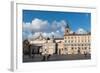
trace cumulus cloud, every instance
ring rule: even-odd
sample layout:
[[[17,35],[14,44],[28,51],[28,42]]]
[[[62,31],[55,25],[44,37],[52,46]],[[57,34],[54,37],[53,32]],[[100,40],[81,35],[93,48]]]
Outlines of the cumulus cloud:
[[[61,20],[61,21],[56,21],[55,19],[54,21],[51,22],[48,22],[47,20],[38,19],[38,18],[33,19],[32,22],[29,22],[29,23],[23,23],[23,33],[24,33],[24,36],[22,36],[26,38],[26,37],[29,38],[29,37],[37,37],[41,31],[44,37],[45,36],[45,37],[51,37],[53,34],[55,37],[61,37],[63,35],[62,32],[64,32],[64,30],[67,23],[64,20]],[[30,34],[33,34],[33,36],[29,35],[29,32],[30,32]],[[28,35],[29,35],[29,36]]]
[[[22,32],[23,38],[24,39],[31,38],[32,37],[32,33],[29,31],[27,30]]]
[[[79,28],[76,32],[78,34],[87,34],[87,33],[83,28]]]
[[[67,24],[68,23],[64,20],[58,21],[55,20],[51,22],[46,21],[48,20],[44,20],[36,18],[32,20],[32,22],[23,23],[23,39],[31,38],[29,39],[34,38],[35,38],[40,35],[40,33],[45,37],[52,37],[53,34],[55,38],[59,38],[63,37],[64,32],[65,28],[65,27]],[[86,34],[87,33],[84,29],[80,28],[76,31],[76,34]],[[74,31],[70,31],[70,34],[74,33],[72,32]]]
[[[39,19],[37,19],[37,18],[33,20],[31,25],[31,29],[36,32],[39,31],[47,30],[46,29],[47,26],[48,28],[48,21]]]
[[[46,31],[48,29],[45,27],[48,27],[48,21],[39,19],[38,18],[34,18],[36,19],[33,19],[31,23],[23,23],[23,29],[24,29],[27,30],[25,29],[35,32]]]

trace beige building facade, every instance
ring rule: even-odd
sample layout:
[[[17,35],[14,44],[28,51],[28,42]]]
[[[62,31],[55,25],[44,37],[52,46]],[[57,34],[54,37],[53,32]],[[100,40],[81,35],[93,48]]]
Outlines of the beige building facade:
[[[74,32],[75,33],[70,33],[71,30],[70,29],[68,25],[65,29],[64,38],[64,48],[68,49],[67,50],[67,54],[90,54],[90,47],[91,43],[90,45],[91,39],[91,34],[89,33],[82,34],[78,34]]]
[[[41,50],[43,56],[44,55],[46,54],[49,55],[53,55],[55,53],[56,49],[54,48],[56,48],[56,44],[53,39],[49,39],[51,40],[46,40],[45,44],[44,42]]]
[[[53,37],[48,39],[43,37],[41,33],[36,39],[32,40],[30,40],[30,43],[33,44],[39,44],[43,47],[40,49],[40,52],[43,54],[41,55],[49,54],[47,55],[52,55],[56,53],[56,54],[60,55],[75,54],[91,54],[91,46],[90,48],[91,44],[90,41],[91,43],[91,34],[90,33],[82,34],[78,34],[74,32],[73,33],[69,33],[71,32],[71,30],[68,25],[67,25],[65,29],[64,35],[63,38],[57,38],[59,39]]]

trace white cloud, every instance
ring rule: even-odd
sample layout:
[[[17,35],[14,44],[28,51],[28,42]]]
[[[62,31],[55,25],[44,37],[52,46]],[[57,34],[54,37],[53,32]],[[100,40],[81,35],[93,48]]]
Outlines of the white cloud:
[[[40,35],[40,32],[37,32],[33,34],[33,37],[36,37]]]
[[[31,23],[23,23],[23,30],[29,30],[33,32],[35,32],[46,31],[48,29],[45,27],[48,27],[48,21],[39,19],[38,18],[34,18],[36,19],[33,19]]]
[[[73,34],[75,32],[71,31],[70,30],[70,34]]]
[[[32,33],[29,31],[24,31],[22,32],[23,38],[23,39],[27,39],[32,37]]]
[[[57,21],[53,21],[51,24],[51,28],[55,30],[56,28],[57,30],[58,25],[57,27],[58,23]]]
[[[46,20],[42,20],[42,19],[35,18],[35,20],[34,18],[30,24],[30,22],[28,23],[23,23],[23,37],[24,39],[29,38],[35,38],[40,35],[40,31],[44,37],[52,37],[52,35],[55,35],[53,36],[59,38],[63,37],[64,32],[65,28],[65,27],[67,24],[68,23],[64,20],[58,21],[55,20],[50,23]],[[80,28],[75,32],[78,34],[86,34],[87,33],[84,29]],[[74,31],[70,31],[71,35],[73,32]]]
[[[58,31],[57,29],[56,33],[60,33],[59,29]]]
[[[29,23],[23,23],[22,27],[24,31],[25,30],[30,30],[31,23],[27,22]]]
[[[61,20],[60,23],[62,27],[65,27],[67,24],[68,23],[64,20]]]
[[[31,28],[31,29],[35,31],[35,30],[40,31],[44,29],[46,29],[44,28],[48,26],[48,21],[44,21],[40,19],[36,18],[32,21]]]
[[[41,33],[43,37],[48,38],[46,37],[52,38],[53,34],[55,38],[59,38],[57,37],[61,38],[63,36],[59,33],[61,32],[49,32],[51,33],[43,32],[36,32],[33,34],[34,35],[29,38],[35,38],[39,36],[40,34]]]
[[[64,29],[65,29],[66,23],[64,20],[62,20],[58,22],[58,21],[55,20],[50,23],[47,20],[38,19],[38,18],[33,19],[32,22],[29,22],[29,23],[23,23],[23,31],[25,33],[25,38],[27,37],[27,38],[30,38],[30,37],[37,37],[41,31],[42,32],[43,36],[46,36],[46,37],[51,37],[53,34],[55,37],[61,37],[62,35],[61,32],[64,32]],[[30,34],[33,34],[33,36],[30,35]],[[28,34],[27,31],[28,31]],[[29,33],[29,32],[31,32]],[[29,35],[29,36],[28,36]]]
[[[76,32],[78,34],[87,34],[87,33],[83,28],[79,28]]]
[[[68,23],[64,20],[61,20],[59,23],[61,32],[63,33],[65,29],[65,27],[67,24]]]

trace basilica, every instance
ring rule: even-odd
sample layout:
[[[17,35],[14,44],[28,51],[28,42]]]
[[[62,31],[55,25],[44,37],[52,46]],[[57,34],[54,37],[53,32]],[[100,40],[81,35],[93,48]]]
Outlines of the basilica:
[[[60,55],[75,54],[90,54],[91,52],[91,46],[90,48],[91,44],[91,33],[90,32],[82,34],[78,34],[75,32],[71,33],[70,34],[71,30],[68,24],[67,25],[65,28],[64,35],[62,38],[55,38],[54,34],[53,36],[52,34],[52,38],[48,38],[43,36],[41,32],[40,35],[37,37],[30,40],[29,39],[29,43],[34,45],[39,48],[38,51],[40,53],[43,55],[51,55],[56,54]]]

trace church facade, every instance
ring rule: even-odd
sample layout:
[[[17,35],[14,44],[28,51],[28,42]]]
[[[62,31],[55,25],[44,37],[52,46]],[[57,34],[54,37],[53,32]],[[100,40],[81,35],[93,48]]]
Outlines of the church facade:
[[[91,44],[91,33],[87,32],[89,33],[81,34],[77,34],[76,32],[70,33],[71,31],[70,27],[68,26],[70,25],[67,25],[64,32],[64,36],[61,38],[54,38],[54,36],[51,37],[53,38],[49,38],[43,37],[43,36],[40,32],[40,35],[36,38],[28,41],[30,42],[30,43],[38,46],[42,46],[41,47],[39,51],[42,55],[47,55],[45,54],[50,55],[56,54],[60,55],[75,54],[91,54],[91,46],[90,48]]]

